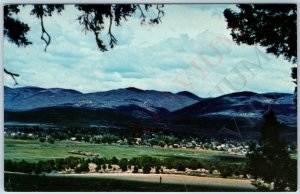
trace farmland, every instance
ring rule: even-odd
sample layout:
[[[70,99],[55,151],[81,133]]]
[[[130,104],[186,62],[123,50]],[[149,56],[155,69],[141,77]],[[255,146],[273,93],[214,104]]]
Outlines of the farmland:
[[[182,148],[172,148],[174,149],[156,147],[142,146],[119,145],[107,144],[94,144],[85,142],[63,141],[58,141],[53,144],[45,143],[41,143],[36,140],[21,140],[5,138],[4,144],[4,158],[14,160],[16,161],[25,160],[29,162],[36,162],[40,160],[44,160],[60,158],[65,158],[70,156],[79,157],[83,157],[76,154],[69,153],[70,151],[75,150],[79,150],[87,152],[98,153],[102,157],[110,158],[114,156],[118,158],[130,158],[142,156],[149,156],[161,158],[171,157],[178,158],[191,158],[209,160],[220,160],[237,163],[245,161],[245,156],[233,155],[223,151],[203,150],[188,149]]]
[[[209,185],[210,180],[215,178],[169,174],[135,174],[126,172],[113,174],[90,173],[78,174],[49,174],[46,176],[40,176],[32,174],[16,173],[5,172],[5,187],[7,191],[73,191],[169,191],[225,191],[229,190],[239,191],[252,190],[254,189],[249,180],[228,179],[230,183],[226,183],[226,179],[216,178],[225,183]],[[40,163],[40,161],[48,161],[52,159],[66,158],[71,156],[76,157],[86,158],[86,156],[78,154],[73,150],[80,150],[80,153],[90,153],[97,154],[102,158],[112,158],[112,157],[133,159],[131,158],[151,156],[160,159],[172,158],[177,160],[180,159],[195,159],[203,161],[222,161],[222,163],[245,163],[245,156],[230,154],[224,151],[204,150],[199,150],[183,148],[162,148],[158,146],[151,147],[143,145],[137,146],[113,144],[100,144],[72,141],[57,141],[53,144],[44,142],[44,144],[37,140],[26,140],[5,138],[4,159],[17,162],[24,160],[31,163]],[[158,184],[159,177],[163,177],[163,184]],[[81,182],[77,187],[72,186],[75,182]],[[237,186],[238,181],[244,182],[242,186]],[[188,177],[190,181],[184,182]],[[65,184],[59,184],[62,180]]]

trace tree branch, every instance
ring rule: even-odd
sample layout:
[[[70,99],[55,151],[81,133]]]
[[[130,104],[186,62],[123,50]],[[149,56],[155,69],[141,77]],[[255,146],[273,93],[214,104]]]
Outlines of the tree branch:
[[[15,77],[19,77],[19,74],[14,73],[7,71],[4,67],[4,72],[12,77],[15,82],[16,83],[13,85],[18,85],[17,81],[16,81]]]
[[[41,20],[41,24],[42,32],[41,38],[46,44],[45,48],[44,49],[45,53],[47,49],[47,48],[49,45],[51,41],[51,38],[47,31],[45,30],[43,22],[43,15],[41,15],[40,20]],[[45,39],[44,35],[45,33],[48,38],[48,40]]]
[[[111,31],[112,23],[113,16],[111,14],[110,17],[110,21],[109,25],[108,34],[110,37],[110,45],[112,49],[114,46],[114,44],[118,43],[117,42],[116,38],[114,36]]]
[[[158,14],[157,17],[159,21],[161,21],[161,17],[164,16],[164,11],[159,8],[165,7],[163,5],[159,6],[157,3],[156,9],[158,10]]]
[[[141,15],[140,18],[142,18],[141,24],[145,24],[144,23],[146,19],[146,17],[144,13],[139,4],[137,6],[140,11]]]
[[[149,23],[152,24],[159,24],[157,23],[161,22],[161,16],[162,18],[164,16],[164,12],[161,8],[165,7],[162,5],[157,4],[156,7],[157,12],[158,10],[157,17],[153,19],[151,19]]]

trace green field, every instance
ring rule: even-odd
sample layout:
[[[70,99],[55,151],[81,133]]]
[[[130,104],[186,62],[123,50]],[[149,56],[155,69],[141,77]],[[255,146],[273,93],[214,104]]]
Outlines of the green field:
[[[117,145],[95,144],[87,143],[83,142],[65,141],[58,141],[53,144],[45,143],[41,143],[37,141],[33,140],[24,140],[8,139],[6,138],[4,142],[4,159],[10,159],[16,161],[25,160],[29,162],[36,162],[40,160],[45,160],[59,158],[65,158],[69,156],[74,156],[81,157],[83,156],[67,153],[70,151],[75,150],[79,150],[88,152],[97,153],[102,157],[110,158],[114,156],[118,158],[130,158],[142,156],[149,156],[161,158],[166,157],[177,157],[194,158],[201,159],[222,160],[226,160],[232,162],[241,162],[246,158],[239,156],[231,155],[225,152],[206,150],[182,149],[181,148],[175,149],[154,147],[140,146]]]

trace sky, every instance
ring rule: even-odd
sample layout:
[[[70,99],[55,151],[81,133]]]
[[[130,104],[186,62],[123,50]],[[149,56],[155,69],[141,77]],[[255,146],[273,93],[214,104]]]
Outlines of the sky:
[[[28,23],[31,29],[27,36],[33,44],[26,47],[18,47],[4,39],[4,66],[7,70],[21,74],[17,79],[19,85],[15,86],[12,78],[4,73],[4,85],[12,87],[35,86],[46,88],[54,88],[52,87],[75,89],[84,93],[132,87],[148,90],[170,91],[172,92],[189,91],[201,97],[211,97],[233,92],[250,91],[261,93],[270,92],[282,92],[293,93],[294,85],[290,76],[292,64],[280,57],[265,53],[265,49],[259,46],[237,45],[232,39],[223,14],[225,8],[235,9],[235,5],[209,4],[179,4],[175,5],[167,4],[164,8],[165,15],[159,25],[141,25],[138,13],[117,27],[113,26],[112,31],[118,42],[117,46],[105,52],[99,52],[93,33],[84,31],[76,19],[81,13],[71,5],[66,6],[61,15],[54,14],[53,16],[44,19],[45,28],[51,36],[51,43],[44,53],[45,43],[40,39],[41,33],[41,27],[38,19],[30,14],[30,7],[23,8],[18,16],[21,21]],[[100,36],[107,42],[107,27]],[[148,16],[154,15],[149,11]]]

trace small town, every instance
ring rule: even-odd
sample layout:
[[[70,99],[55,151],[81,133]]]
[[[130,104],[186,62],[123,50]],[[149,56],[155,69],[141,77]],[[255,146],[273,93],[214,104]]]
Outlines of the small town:
[[[234,154],[239,154],[244,155],[248,152],[249,148],[249,143],[251,143],[251,140],[245,140],[245,141],[222,138],[222,140],[218,140],[215,138],[202,138],[188,137],[180,139],[174,136],[170,135],[164,135],[161,131],[160,133],[144,134],[143,137],[132,137],[124,138],[108,133],[93,135],[92,137],[83,135],[80,138],[80,135],[73,136],[66,133],[64,135],[65,138],[57,138],[58,134],[52,131],[50,134],[34,133],[29,133],[21,132],[18,130],[10,130],[6,129],[4,132],[5,137],[19,139],[33,139],[38,140],[41,142],[45,142],[53,143],[56,141],[67,140],[65,141],[81,142],[100,143],[118,145],[144,146],[175,149],[181,148],[182,149],[209,150],[221,151],[228,152]],[[60,135],[63,130],[56,129]]]

